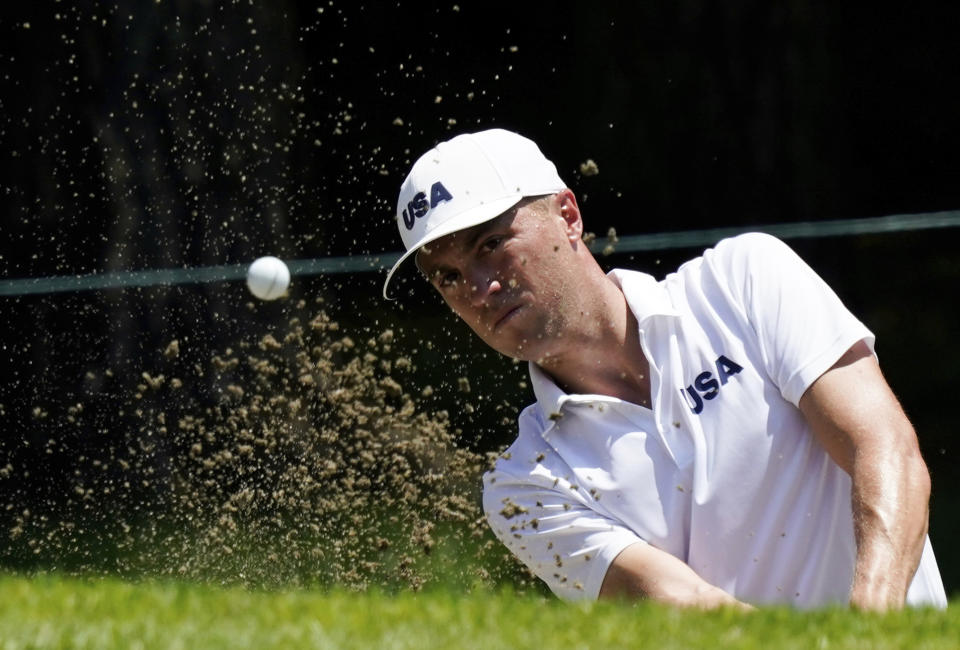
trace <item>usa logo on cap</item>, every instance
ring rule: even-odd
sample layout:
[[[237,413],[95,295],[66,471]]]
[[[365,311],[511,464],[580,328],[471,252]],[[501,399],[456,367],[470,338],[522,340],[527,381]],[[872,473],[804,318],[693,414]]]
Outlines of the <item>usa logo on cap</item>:
[[[402,211],[402,217],[403,223],[408,230],[413,229],[415,223],[415,219],[424,217],[431,209],[437,206],[442,202],[452,200],[452,196],[439,180],[431,186],[429,203],[424,192],[418,192]]]

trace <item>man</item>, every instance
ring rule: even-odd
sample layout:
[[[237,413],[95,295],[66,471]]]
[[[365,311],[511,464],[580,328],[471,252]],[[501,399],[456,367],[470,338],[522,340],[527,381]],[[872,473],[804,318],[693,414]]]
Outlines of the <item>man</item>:
[[[533,142],[505,130],[488,130],[443,142],[416,161],[401,189],[397,217],[406,252],[388,274],[384,296],[397,269],[411,257],[445,301],[488,345],[505,355],[528,361],[536,402],[520,414],[518,438],[484,478],[484,507],[495,534],[561,598],[644,597],[685,606],[780,604],[809,607],[839,602],[876,610],[923,604],[946,606],[944,590],[927,535],[929,477],[912,428],[882,376],[873,353],[873,335],[845,309],[833,292],[784,244],[762,233],[726,239],[660,282],[645,274],[620,269],[605,275],[582,241],[583,225],[576,198]]]

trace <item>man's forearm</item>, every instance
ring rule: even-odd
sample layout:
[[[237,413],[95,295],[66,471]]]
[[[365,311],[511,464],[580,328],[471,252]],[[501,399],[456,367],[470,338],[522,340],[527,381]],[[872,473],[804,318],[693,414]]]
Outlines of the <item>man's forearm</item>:
[[[866,609],[883,609],[902,607],[907,590],[919,564],[927,531],[930,484],[928,471],[916,447],[914,434],[911,429],[891,438],[906,441],[901,445],[891,444],[882,449],[862,449],[855,459],[851,474],[853,482],[852,501],[857,549],[857,559],[850,597],[852,605]]]
[[[885,609],[902,606],[921,557],[927,529],[930,483],[929,474],[921,456],[916,433],[883,377],[868,347],[862,341],[852,347],[835,365],[812,385],[800,400],[800,407],[819,442],[852,479],[852,504],[857,555],[850,599],[853,606],[871,609]]]
[[[750,610],[754,607],[738,600],[728,593],[704,580],[685,563],[669,554],[639,541],[624,549],[615,559],[608,569],[599,594],[599,598],[618,598],[631,600],[648,599],[674,606],[707,609],[726,607]]]

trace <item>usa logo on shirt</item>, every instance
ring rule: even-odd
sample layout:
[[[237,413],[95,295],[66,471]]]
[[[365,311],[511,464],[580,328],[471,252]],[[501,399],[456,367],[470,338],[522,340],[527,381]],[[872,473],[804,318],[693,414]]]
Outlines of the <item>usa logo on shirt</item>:
[[[716,377],[712,371],[705,371],[697,375],[693,382],[684,389],[680,389],[681,393],[694,414],[699,415],[702,411],[706,401],[712,400],[718,396],[722,387],[726,385],[730,377],[742,371],[743,367],[722,354],[715,360]]]

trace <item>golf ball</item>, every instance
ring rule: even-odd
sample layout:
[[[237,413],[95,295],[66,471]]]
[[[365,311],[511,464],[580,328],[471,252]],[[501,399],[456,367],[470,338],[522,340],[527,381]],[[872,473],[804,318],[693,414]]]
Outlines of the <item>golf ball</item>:
[[[263,300],[273,300],[283,295],[289,286],[290,278],[290,271],[284,262],[275,256],[265,256],[257,259],[250,266],[247,273],[247,286],[253,295]]]

